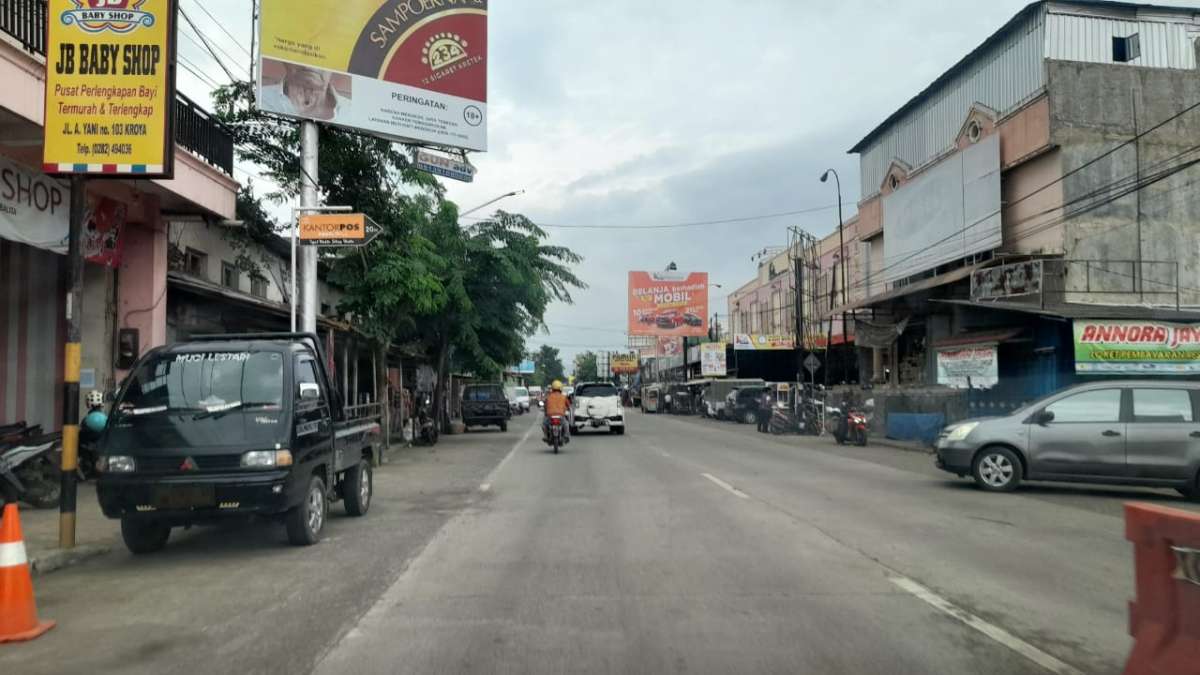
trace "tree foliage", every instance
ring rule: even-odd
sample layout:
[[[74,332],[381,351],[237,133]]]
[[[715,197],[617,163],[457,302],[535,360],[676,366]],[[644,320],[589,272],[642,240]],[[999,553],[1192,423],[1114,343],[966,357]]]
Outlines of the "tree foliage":
[[[565,380],[565,371],[558,349],[548,345],[543,345],[533,357],[535,368],[532,383],[538,386],[547,387],[555,380]]]
[[[592,351],[586,351],[576,355],[574,362],[574,375],[577,381],[592,382],[600,380],[598,357],[596,353]]]

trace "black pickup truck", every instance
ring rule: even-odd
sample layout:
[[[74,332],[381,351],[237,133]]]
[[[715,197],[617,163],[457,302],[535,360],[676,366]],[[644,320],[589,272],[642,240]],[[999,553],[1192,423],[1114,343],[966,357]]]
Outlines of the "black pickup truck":
[[[468,429],[474,426],[495,425],[503,432],[507,431],[507,424],[512,412],[503,387],[498,384],[480,384],[465,386],[462,397],[462,414],[464,425]]]
[[[341,498],[351,516],[365,515],[372,499],[372,466],[381,446],[381,428],[378,418],[346,419],[341,399],[327,372],[317,336],[301,332],[206,337],[153,349],[140,359],[118,392],[106,430],[99,441],[97,493],[102,510],[108,518],[120,519],[124,542],[133,553],[148,553],[164,547],[172,527],[235,516],[258,515],[284,521],[290,543],[309,546],[319,540],[330,502]]]

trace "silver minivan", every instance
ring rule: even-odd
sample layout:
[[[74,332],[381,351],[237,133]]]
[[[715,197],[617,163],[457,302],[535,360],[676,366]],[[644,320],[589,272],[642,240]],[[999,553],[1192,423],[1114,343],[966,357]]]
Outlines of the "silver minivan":
[[[1012,491],[1024,480],[1085,482],[1174,488],[1189,499],[1200,500],[1200,382],[1122,380],[1096,382],[1067,388],[1032,403],[1004,417],[968,420],[945,427],[936,441],[937,467],[963,477],[970,475],[984,491]]]

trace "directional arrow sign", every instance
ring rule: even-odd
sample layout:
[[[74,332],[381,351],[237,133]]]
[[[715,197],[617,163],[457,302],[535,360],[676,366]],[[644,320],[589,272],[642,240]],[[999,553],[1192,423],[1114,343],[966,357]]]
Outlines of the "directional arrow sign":
[[[363,213],[338,213],[336,214],[313,214],[301,216],[299,220],[299,240],[302,245],[328,247],[365,246],[381,233],[381,227]]]

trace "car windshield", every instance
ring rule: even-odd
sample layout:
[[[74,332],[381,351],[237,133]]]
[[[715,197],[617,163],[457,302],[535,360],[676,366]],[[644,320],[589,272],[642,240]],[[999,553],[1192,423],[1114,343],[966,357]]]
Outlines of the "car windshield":
[[[283,359],[281,353],[270,351],[208,351],[164,354],[145,361],[131,374],[121,397],[115,404],[105,443],[109,451],[188,447],[201,447],[274,442],[283,432]]]
[[[518,387],[513,390],[515,395],[518,397],[528,397],[529,393],[528,389],[523,387]]]
[[[586,385],[578,388],[575,393],[577,398],[588,397],[614,397],[619,395],[617,389],[614,385],[606,384],[595,384],[593,385]]]

